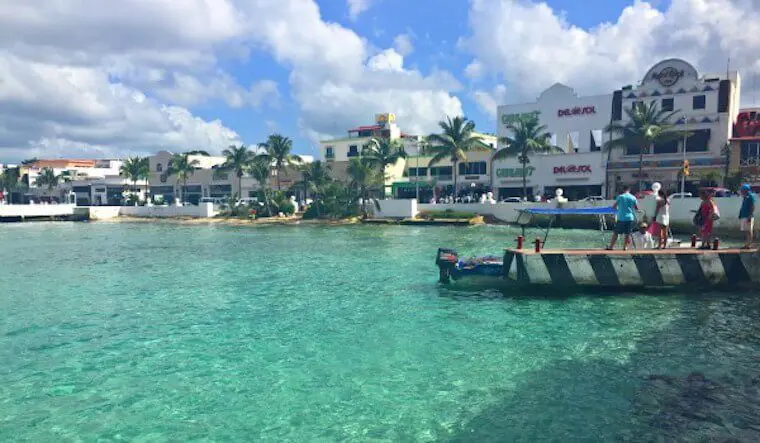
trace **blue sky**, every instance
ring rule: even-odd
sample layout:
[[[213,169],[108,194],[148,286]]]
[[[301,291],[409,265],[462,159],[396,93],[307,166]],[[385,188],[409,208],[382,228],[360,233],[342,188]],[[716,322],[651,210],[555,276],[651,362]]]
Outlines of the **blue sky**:
[[[420,134],[432,132],[446,115],[465,114],[484,132],[496,132],[496,105],[531,101],[555,82],[565,83],[581,95],[608,93],[620,86],[637,82],[647,69],[664,58],[681,57],[703,71],[723,71],[728,57],[744,77],[743,105],[752,105],[751,81],[760,73],[760,26],[746,18],[760,14],[760,4],[751,0],[551,0],[544,2],[529,0],[243,0],[122,0],[117,3],[83,0],[77,3],[30,0],[8,4],[0,23],[0,80],[0,163],[32,157],[115,157],[150,154],[162,149],[178,152],[200,148],[217,153],[230,144],[257,144],[274,130],[294,139],[297,153],[317,155],[317,140],[344,135],[352,126],[371,123],[375,113],[394,112],[403,131]]]

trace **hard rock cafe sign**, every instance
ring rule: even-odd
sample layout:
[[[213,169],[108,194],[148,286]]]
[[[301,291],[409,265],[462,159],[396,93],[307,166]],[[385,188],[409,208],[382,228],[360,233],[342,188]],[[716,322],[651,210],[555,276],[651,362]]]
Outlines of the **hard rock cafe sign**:
[[[672,67],[664,67],[661,71],[652,73],[651,77],[653,80],[657,80],[662,86],[667,87],[673,86],[675,84],[683,77],[685,73],[684,70],[678,70]]]

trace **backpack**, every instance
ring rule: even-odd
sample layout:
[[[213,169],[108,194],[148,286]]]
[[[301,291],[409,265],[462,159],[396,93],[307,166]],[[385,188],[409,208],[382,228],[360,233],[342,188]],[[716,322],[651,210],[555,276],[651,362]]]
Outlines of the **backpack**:
[[[693,218],[693,224],[696,226],[701,227],[704,223],[704,219],[701,213],[702,212],[699,208]]]

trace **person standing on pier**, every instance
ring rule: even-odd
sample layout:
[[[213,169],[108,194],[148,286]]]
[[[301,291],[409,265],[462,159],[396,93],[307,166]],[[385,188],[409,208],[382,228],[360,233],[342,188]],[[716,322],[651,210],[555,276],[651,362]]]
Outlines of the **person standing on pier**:
[[[613,205],[613,209],[617,209],[617,218],[614,231],[610,243],[606,250],[613,250],[616,244],[619,235],[624,235],[624,243],[623,250],[627,250],[631,240],[631,234],[636,221],[637,201],[636,197],[630,193],[630,186],[626,185],[623,189],[623,193],[619,195]]]
[[[668,245],[670,209],[670,203],[668,193],[661,189],[658,192],[655,213],[655,224],[658,229],[654,234],[658,236],[658,249],[665,249]]]
[[[756,194],[752,192],[752,190],[749,184],[743,184],[741,188],[741,192],[743,199],[739,214],[739,218],[741,223],[741,231],[745,233],[745,242],[744,249],[749,249],[753,241],[754,221],[754,214],[756,198]]]
[[[700,235],[702,243],[700,249],[711,249],[710,242],[710,238],[712,234],[715,220],[719,218],[718,209],[713,199],[713,193],[709,190],[700,190],[700,197],[702,201],[698,210],[699,219],[701,223],[699,226],[700,228]]]

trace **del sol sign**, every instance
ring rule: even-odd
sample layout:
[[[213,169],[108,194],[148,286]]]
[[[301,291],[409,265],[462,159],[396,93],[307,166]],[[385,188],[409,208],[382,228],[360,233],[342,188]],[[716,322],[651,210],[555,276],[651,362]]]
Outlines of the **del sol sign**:
[[[502,124],[506,125],[511,124],[515,122],[522,117],[527,118],[532,117],[539,118],[540,114],[540,111],[531,111],[533,112],[522,113],[504,114],[501,116],[501,120]]]
[[[496,169],[496,176],[502,178],[523,178],[523,168],[519,167],[517,168],[502,168]],[[525,168],[525,176],[530,177],[535,170],[535,167],[529,166]]]
[[[577,107],[562,109],[557,110],[557,116],[560,117],[576,116],[585,115],[596,114],[595,106],[587,106],[583,107]]]
[[[588,174],[592,173],[591,165],[568,165],[566,166],[556,166],[553,168],[553,172],[555,175],[574,174]]]

